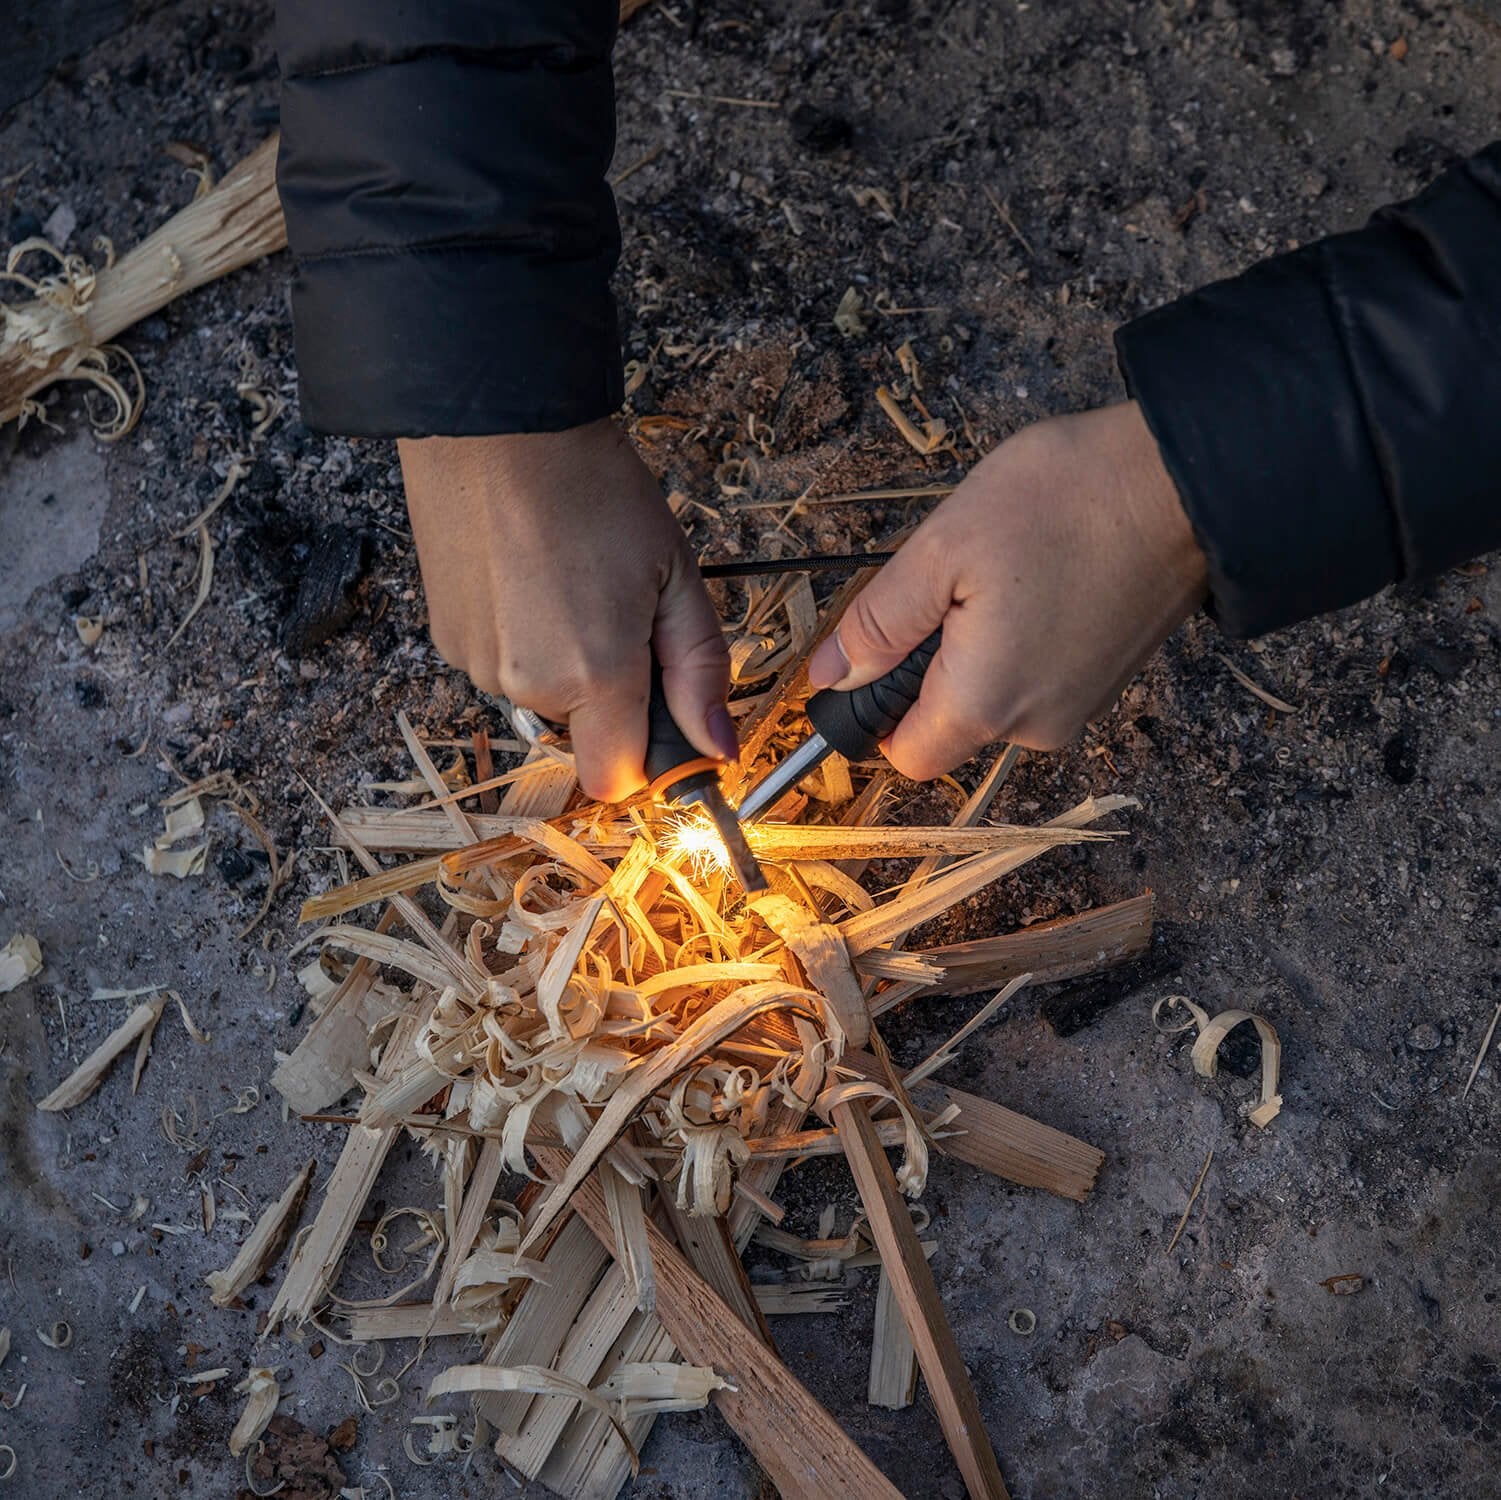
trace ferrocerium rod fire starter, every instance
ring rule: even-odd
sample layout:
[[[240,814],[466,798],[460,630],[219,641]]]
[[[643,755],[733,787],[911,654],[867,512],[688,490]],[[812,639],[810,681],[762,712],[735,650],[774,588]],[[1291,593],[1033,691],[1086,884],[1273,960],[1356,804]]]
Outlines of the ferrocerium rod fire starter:
[[[882,677],[851,691],[824,689],[810,698],[805,711],[815,732],[747,792],[738,809],[739,820],[749,823],[767,811],[790,789],[836,751],[853,761],[871,758],[917,700],[925,674],[941,643],[942,632],[939,628]]]
[[[721,767],[715,760],[702,755],[680,730],[666,702],[660,665],[653,657],[649,714],[649,733],[645,769],[652,795],[675,806],[700,806],[714,823],[733,874],[746,892],[767,890],[767,880],[750,849],[739,820],[718,786]]]

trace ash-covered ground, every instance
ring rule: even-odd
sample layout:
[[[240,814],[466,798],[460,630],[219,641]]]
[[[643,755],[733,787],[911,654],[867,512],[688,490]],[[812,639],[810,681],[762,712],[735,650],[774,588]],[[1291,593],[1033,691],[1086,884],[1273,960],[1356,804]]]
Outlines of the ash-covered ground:
[[[1153,963],[1092,996],[1096,1020],[1061,1037],[1028,993],[943,1076],[1098,1143],[1109,1158],[1090,1203],[1055,1202],[937,1158],[924,1199],[941,1245],[933,1264],[1016,1496],[1480,1496],[1501,1494],[1497,1061],[1463,1084],[1497,1002],[1501,571],[1471,568],[1247,648],[1194,620],[1078,747],[1023,761],[996,811],[1017,821],[1048,817],[1092,791],[1138,795],[1124,841],[1040,860],[943,924],[942,937],[987,934],[1153,889],[1160,915]],[[337,805],[403,768],[396,710],[439,737],[500,720],[432,651],[392,447],[314,436],[299,423],[284,254],[174,304],[125,335],[150,389],[140,428],[113,448],[97,445],[75,387],[48,401],[50,422],[0,434],[0,935],[36,933],[47,967],[0,1002],[0,1318],[15,1340],[0,1374],[0,1442],[16,1450],[15,1495],[226,1497],[243,1483],[224,1443],[240,1402],[228,1389],[250,1363],[276,1364],[308,1460],[285,1496],[322,1500],[342,1483],[414,1499],[512,1493],[489,1454],[414,1468],[401,1449],[429,1359],[332,1455],[321,1440],[357,1409],[338,1345],[254,1340],[272,1286],[253,1287],[244,1310],[214,1311],[201,1277],[229,1260],[244,1223],[200,1227],[200,1183],[256,1213],[309,1154],[331,1165],[340,1128],[284,1121],[267,1078],[305,1024],[290,957],[299,900],[337,875],[305,777]],[[922,504],[812,504],[849,489],[951,483],[993,442],[1033,419],[1118,396],[1109,333],[1124,318],[1290,244],[1352,225],[1498,134],[1501,14],[1496,5],[1239,0],[676,4],[629,22],[618,48],[626,354],[643,366],[627,417],[707,559],[856,549],[916,519]],[[276,87],[268,4],[160,6],[67,67],[0,126],[0,240],[66,230],[67,249],[132,244],[190,198],[192,181],[162,148],[188,140],[224,170],[274,129]],[[864,1404],[873,1278],[841,1316],[776,1322],[782,1355],[909,1496],[961,1494],[926,1395],[898,1414]],[[147,875],[135,855],[160,828],[159,798],[217,769],[249,788],[295,874],[255,935],[238,939],[267,881],[250,834],[217,803],[207,871],[182,882]],[[1153,1031],[1151,1001],[1174,992],[1263,1012],[1282,1034],[1284,1111],[1266,1131],[1248,1124],[1254,1054],[1207,1083],[1191,1073],[1186,1040]],[[33,1107],[126,1013],[92,990],[173,985],[213,1039],[197,1045],[169,1010],[135,1098],[125,1063],[67,1116]],[[718,1416],[660,1422],[631,1493],[640,1497],[756,1497],[765,1482]],[[910,340],[931,412],[962,436],[956,451],[919,459],[874,402]],[[298,641],[293,609],[303,573],[337,551],[348,560],[350,622],[317,647]],[[822,1161],[785,1179],[788,1226],[810,1232],[825,1201],[847,1222],[856,1202],[843,1164]],[[234,457],[250,470],[212,522],[213,589],[179,640],[168,643],[194,597],[198,544],[172,537],[214,494]],[[915,1062],[970,1013],[974,1002],[919,1001],[887,1028],[897,1056]],[[241,385],[283,396],[288,408],[260,437]],[[1220,652],[1298,712],[1272,712],[1235,681]],[[1209,1147],[1215,1160],[1177,1248],[1166,1249]],[[197,1141],[176,1149],[160,1123],[198,1107]],[[913,816],[945,817],[955,796],[912,788]],[[860,295],[859,331],[834,327],[848,288]],[[97,646],[81,645],[74,615],[105,621]],[[202,1395],[194,1373],[222,1365],[234,1374]],[[73,1340],[54,1351],[36,1335],[62,1320]],[[363,1249],[347,1285],[377,1289]],[[377,1195],[407,1202],[415,1167]],[[1030,1338],[1007,1327],[1017,1308],[1036,1314]],[[1336,1296],[1323,1283],[1351,1272],[1361,1290]]]

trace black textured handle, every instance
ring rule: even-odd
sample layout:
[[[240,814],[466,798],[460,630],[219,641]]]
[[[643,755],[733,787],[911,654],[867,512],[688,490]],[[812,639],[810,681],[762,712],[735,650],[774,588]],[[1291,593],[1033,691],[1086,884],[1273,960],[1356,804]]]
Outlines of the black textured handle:
[[[669,710],[664,692],[661,667],[653,654],[652,662],[651,689],[648,711],[648,743],[645,762],[645,770],[648,782],[653,783],[677,768],[704,759],[703,754],[683,734]]]
[[[816,694],[807,705],[807,714],[814,728],[833,749],[853,760],[866,759],[875,754],[881,743],[892,733],[919,696],[924,676],[941,643],[942,629],[936,630],[901,662],[876,681],[848,692],[826,689]]]

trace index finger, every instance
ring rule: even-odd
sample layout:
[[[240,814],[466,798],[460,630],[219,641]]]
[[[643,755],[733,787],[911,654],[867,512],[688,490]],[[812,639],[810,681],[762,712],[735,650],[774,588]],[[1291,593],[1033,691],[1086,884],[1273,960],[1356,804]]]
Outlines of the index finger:
[[[644,785],[649,679],[649,652],[644,645],[613,676],[608,686],[594,690],[569,714],[569,726],[578,778],[586,793],[603,802],[620,802]]]

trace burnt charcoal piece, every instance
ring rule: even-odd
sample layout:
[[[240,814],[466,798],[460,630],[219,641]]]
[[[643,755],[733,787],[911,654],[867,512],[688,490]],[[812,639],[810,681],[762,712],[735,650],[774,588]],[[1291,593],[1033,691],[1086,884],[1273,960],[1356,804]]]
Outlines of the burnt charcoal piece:
[[[789,123],[793,139],[800,145],[816,153],[826,153],[849,145],[853,137],[853,128],[849,120],[842,116],[802,101],[790,112]]]
[[[1387,740],[1382,750],[1382,763],[1387,776],[1394,783],[1402,787],[1412,783],[1416,777],[1418,768],[1417,747],[1414,739],[1409,731],[1401,730]]]
[[[1431,672],[1442,681],[1452,681],[1470,664],[1474,656],[1474,650],[1463,641],[1451,644],[1435,637],[1423,636],[1413,642],[1410,647],[1412,658],[1417,665]]]
[[[1108,977],[1058,990],[1041,1000],[1039,1011],[1058,1037],[1068,1037],[1094,1023],[1109,1009],[1148,985],[1178,972],[1179,962],[1165,954],[1155,954]]]
[[[259,865],[246,851],[234,846],[229,846],[216,856],[215,863],[222,878],[230,885],[237,885],[249,879],[265,866],[266,862],[263,855]]]
[[[367,545],[365,536],[351,527],[336,525],[326,528],[315,537],[298,589],[297,598],[283,628],[283,644],[289,655],[303,655],[333,637],[353,620],[360,609],[360,587],[366,567]]]
[[[1248,1079],[1259,1077],[1262,1065],[1262,1048],[1260,1036],[1255,1027],[1248,1022],[1237,1026],[1223,1039],[1217,1050],[1217,1059],[1221,1068],[1239,1078]]]

